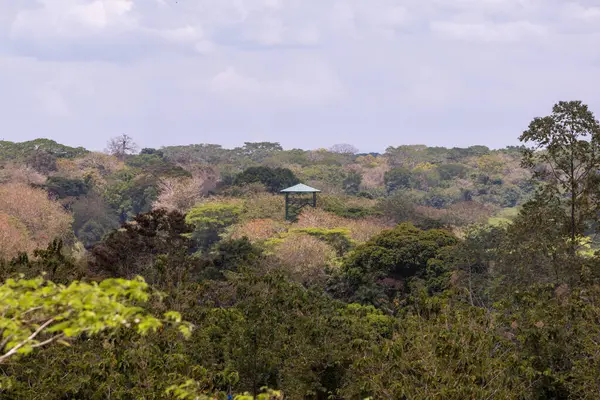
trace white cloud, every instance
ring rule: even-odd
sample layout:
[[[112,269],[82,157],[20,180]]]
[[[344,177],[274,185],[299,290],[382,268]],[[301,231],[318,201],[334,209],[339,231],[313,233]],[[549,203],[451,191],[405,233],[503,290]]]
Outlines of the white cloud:
[[[158,31],[159,36],[163,37],[163,38],[177,42],[181,42],[185,43],[188,42],[197,43],[203,36],[201,31],[197,28],[188,25],[184,27],[172,29],[168,29],[160,31]]]
[[[53,117],[66,117],[70,115],[70,108],[66,101],[59,91],[50,87],[42,87],[35,94],[38,99],[43,114]]]
[[[141,143],[152,145],[209,141],[234,145],[252,137],[280,141],[291,146],[317,147],[339,135],[367,150],[381,149],[390,144],[417,142],[445,145],[465,145],[480,142],[498,145],[512,143],[532,116],[548,111],[556,100],[578,98],[600,108],[600,98],[591,85],[600,67],[600,9],[592,0],[324,0],[21,0],[0,2],[0,121],[13,140],[43,134],[71,143],[103,147],[104,138],[123,131],[129,132]]]
[[[196,42],[194,46],[194,50],[200,54],[206,55],[211,53],[215,51],[216,47],[215,44],[210,41],[206,40],[200,40]]]
[[[209,82],[209,90],[230,102],[240,104],[246,107],[256,105],[256,102],[266,102],[277,107],[282,105],[307,106],[325,105],[334,100],[341,94],[341,87],[335,78],[322,72],[314,71],[316,75],[303,77],[276,79],[259,79],[240,72],[232,66],[228,67],[214,76]]]
[[[82,34],[90,34],[109,29],[133,29],[137,24],[135,18],[131,14],[134,5],[133,0],[96,0],[92,1],[70,0],[39,0],[36,8],[23,10],[18,13],[12,25],[11,30],[13,37],[27,37],[55,39],[61,37],[71,39]]]
[[[570,2],[565,5],[566,13],[568,16],[576,20],[588,23],[600,23],[600,7],[596,6],[584,6],[580,4],[572,2]]]
[[[277,45],[283,43],[284,39],[284,22],[278,18],[273,17],[269,18],[266,18],[254,27],[242,33],[242,39],[255,41],[261,44],[268,45]]]
[[[471,41],[496,42],[513,42],[532,37],[543,35],[547,32],[544,27],[527,21],[516,21],[505,23],[494,23],[490,22],[484,23],[463,23],[455,22],[435,21],[431,23],[432,31],[445,37],[453,38]]]
[[[97,29],[103,29],[117,22],[122,21],[125,16],[130,12],[133,7],[133,0],[96,0],[88,4],[80,4],[74,5],[72,9],[66,13],[67,18],[71,17],[76,21],[80,22],[82,25]]]

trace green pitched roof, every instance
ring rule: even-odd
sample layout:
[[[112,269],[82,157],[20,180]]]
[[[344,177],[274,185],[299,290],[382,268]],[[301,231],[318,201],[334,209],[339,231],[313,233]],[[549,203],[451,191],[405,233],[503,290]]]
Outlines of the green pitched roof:
[[[281,190],[282,193],[311,193],[320,192],[320,190],[311,187],[303,184],[297,184],[297,185]]]

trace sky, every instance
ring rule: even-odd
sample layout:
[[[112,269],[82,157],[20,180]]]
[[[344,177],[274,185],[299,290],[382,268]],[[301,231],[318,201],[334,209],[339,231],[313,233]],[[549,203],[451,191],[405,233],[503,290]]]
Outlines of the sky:
[[[277,141],[285,148],[315,149],[348,142],[363,151],[383,151],[388,146],[415,144],[464,147],[480,143],[494,148],[517,144],[517,138],[535,116],[549,115],[553,104],[561,100],[581,100],[600,114],[600,0],[0,0],[0,139],[18,141],[46,137],[65,144],[101,150],[109,138],[126,132],[143,148],[210,142],[233,148],[247,141]]]

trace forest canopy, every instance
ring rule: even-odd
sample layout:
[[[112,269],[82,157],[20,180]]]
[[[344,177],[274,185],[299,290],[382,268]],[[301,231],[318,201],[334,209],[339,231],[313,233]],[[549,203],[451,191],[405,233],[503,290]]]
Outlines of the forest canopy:
[[[214,143],[139,149],[133,137],[122,135],[109,140],[105,154],[64,146],[44,138],[22,143],[0,142],[0,397],[8,399],[282,399],[598,399],[600,317],[600,257],[597,232],[600,212],[600,124],[588,106],[579,101],[563,101],[522,129],[519,146],[494,149],[478,145],[462,149],[413,145],[389,146],[384,153],[361,153],[349,143],[317,150],[285,149],[279,143],[259,142],[228,149]],[[299,183],[320,189],[315,207],[309,204],[287,220],[282,189]]]

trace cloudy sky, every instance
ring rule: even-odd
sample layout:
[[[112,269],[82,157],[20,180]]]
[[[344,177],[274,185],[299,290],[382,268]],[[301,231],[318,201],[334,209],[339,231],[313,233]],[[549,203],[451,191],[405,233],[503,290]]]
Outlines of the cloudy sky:
[[[284,147],[318,148],[341,142],[352,143],[364,151],[380,151],[389,145],[416,144],[459,146],[482,144],[497,147],[512,144],[534,116],[547,115],[556,101],[581,99],[600,115],[600,0],[0,0],[0,138],[18,141],[44,136],[67,144],[102,149],[108,138],[126,132],[144,147],[197,143],[218,143],[230,148],[246,141],[280,141]]]

